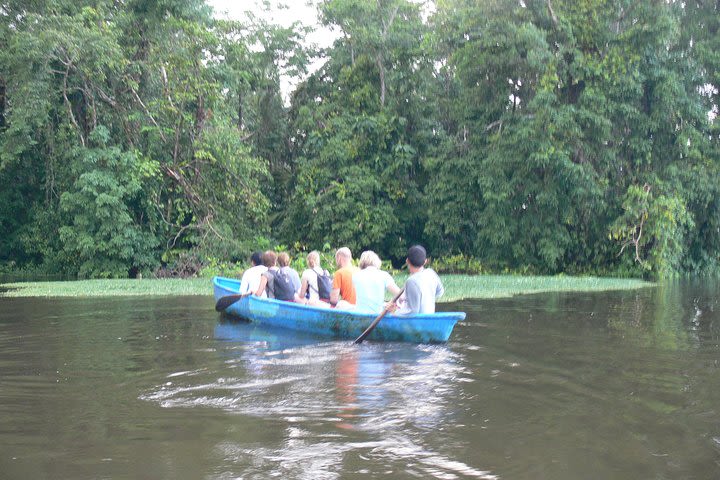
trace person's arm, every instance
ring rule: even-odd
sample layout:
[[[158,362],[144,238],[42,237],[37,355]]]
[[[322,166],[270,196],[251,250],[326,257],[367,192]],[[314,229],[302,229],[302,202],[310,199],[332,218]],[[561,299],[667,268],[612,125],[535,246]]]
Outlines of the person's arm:
[[[294,295],[296,295],[300,292],[301,286],[301,281],[298,272],[294,269],[290,268],[290,271],[289,271],[294,291]]]
[[[404,301],[401,307],[398,309],[397,314],[404,315],[414,314],[419,313],[420,307],[420,300],[421,294],[416,282],[409,281],[405,283]]]
[[[247,273],[244,273],[242,276],[239,289],[239,293],[245,293],[249,291],[249,283],[247,279]]]
[[[333,289],[330,294],[330,304],[332,305],[336,305],[340,299],[340,295],[339,294],[340,290],[339,288],[337,289]]]
[[[264,291],[267,284],[267,278],[265,275],[261,275],[260,283],[257,290],[254,294],[258,297],[262,295]]]
[[[443,285],[438,275],[436,274],[437,283],[436,290],[436,298],[440,298],[445,292],[444,286]]]
[[[333,278],[333,286],[332,290],[330,294],[330,304],[334,306],[337,304],[340,299],[341,275],[336,271]]]
[[[393,298],[400,293],[400,288],[399,288],[390,274],[388,272],[388,278],[386,286],[387,290],[392,294]]]
[[[307,290],[308,292],[309,285],[308,281],[305,275],[304,274],[301,280],[301,286],[300,291],[296,296],[296,300],[302,302],[306,300]]]

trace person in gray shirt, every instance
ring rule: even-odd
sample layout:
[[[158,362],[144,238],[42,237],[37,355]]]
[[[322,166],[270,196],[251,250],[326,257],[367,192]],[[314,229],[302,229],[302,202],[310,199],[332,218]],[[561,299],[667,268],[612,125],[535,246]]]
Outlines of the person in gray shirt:
[[[427,261],[427,256],[426,251],[421,245],[416,245],[409,248],[406,261],[410,274],[410,276],[405,284],[405,291],[398,303],[398,307],[396,313],[401,315],[416,314],[426,314],[435,312],[435,300],[444,294],[444,288],[436,272],[430,268],[425,268]]]

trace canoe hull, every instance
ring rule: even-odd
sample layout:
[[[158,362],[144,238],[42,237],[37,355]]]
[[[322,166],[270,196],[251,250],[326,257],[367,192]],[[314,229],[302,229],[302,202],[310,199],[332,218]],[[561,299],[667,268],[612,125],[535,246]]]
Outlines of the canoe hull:
[[[294,303],[262,298],[250,295],[229,306],[225,312],[230,315],[262,324],[340,338],[353,339],[358,337],[378,315],[343,310],[318,308]],[[386,315],[369,336],[367,340],[384,341],[403,341],[419,343],[437,343],[447,341],[456,323],[465,318],[464,312],[439,312],[434,314],[398,316]],[[216,276],[213,281],[215,301],[224,296],[238,294],[240,281]]]

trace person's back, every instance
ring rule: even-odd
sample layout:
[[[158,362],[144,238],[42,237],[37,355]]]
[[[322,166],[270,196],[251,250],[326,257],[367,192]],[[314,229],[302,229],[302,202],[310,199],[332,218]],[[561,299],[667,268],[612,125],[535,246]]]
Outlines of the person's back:
[[[284,266],[279,268],[283,273],[288,275],[292,282],[293,288],[295,293],[299,292],[301,283],[299,274],[296,270],[289,266]]]
[[[444,288],[436,272],[429,268],[424,268],[423,270],[410,276],[405,285],[405,307],[398,313],[403,314],[429,314],[435,312],[436,298],[441,297],[444,293]]]
[[[364,251],[361,256],[359,263],[361,270],[353,275],[353,283],[355,288],[356,298],[356,309],[364,312],[375,313],[380,313],[383,309],[385,305],[384,299],[386,289],[393,294],[397,294],[400,290],[389,273],[381,270],[381,261],[377,254],[372,251]]]
[[[266,283],[264,293],[268,298],[275,298],[275,273],[280,269],[276,266],[272,266],[267,269],[261,276],[266,278]]]
[[[318,291],[319,290],[318,283],[318,273],[315,269],[309,268],[303,271],[301,278],[301,282],[304,282],[308,285],[305,291],[304,299],[310,302],[316,302],[320,299]]]
[[[275,276],[273,286],[274,298],[287,301],[294,301],[296,294],[300,292],[301,283],[300,278],[296,270],[295,270],[289,266],[290,260],[289,255],[283,251],[277,258],[277,263],[279,268]],[[286,279],[290,280],[288,285],[278,282]]]
[[[254,292],[258,287],[260,283],[261,279],[263,273],[267,271],[267,267],[263,265],[257,265],[247,269],[243,274],[241,280],[241,284],[239,293],[243,293]]]
[[[269,298],[275,298],[274,291],[274,287],[275,273],[278,269],[276,265],[277,255],[272,251],[268,250],[262,254],[262,263],[268,269],[261,274],[260,283],[257,290],[253,293],[257,296],[266,296]]]
[[[356,295],[352,279],[353,275],[357,272],[357,268],[352,265],[352,254],[348,247],[342,247],[336,253],[336,263],[338,267],[333,276],[333,289],[331,295],[330,303],[334,305],[338,304],[340,299],[344,302],[340,304],[343,307],[350,307],[356,303]]]
[[[301,285],[300,292],[297,297],[296,302],[325,308],[330,306],[329,301],[332,289],[332,279],[327,271],[322,268],[320,261],[320,254],[316,251],[312,251],[306,256],[307,264],[307,269],[303,271],[301,278]]]
[[[444,294],[444,288],[438,276],[434,270],[424,267],[427,262],[426,252],[423,247],[417,245],[411,247],[408,251],[406,263],[411,274],[405,284],[405,291],[402,300],[402,305],[397,313],[402,315],[413,314],[430,314],[435,312],[435,300]]]
[[[268,269],[262,263],[261,252],[254,252],[252,255],[250,260],[252,267],[248,268],[243,274],[241,278],[241,282],[239,290],[239,293],[255,292],[258,288],[260,284],[262,275]],[[262,296],[266,296],[264,292]]]
[[[390,284],[395,284],[389,273],[374,267],[370,266],[355,273],[352,278],[356,296],[356,307],[359,311],[374,313],[380,313],[384,306],[385,291]]]
[[[330,292],[332,288],[332,282],[327,271],[316,267],[305,269],[301,277],[301,282],[305,281],[307,285],[306,293],[304,297],[312,301],[329,300]],[[323,284],[327,281],[331,282],[328,284]]]
[[[353,276],[358,270],[357,268],[351,265],[352,266],[343,267],[335,271],[333,278],[333,289],[338,289],[341,298],[351,304],[356,304],[356,294],[353,282],[352,280]]]

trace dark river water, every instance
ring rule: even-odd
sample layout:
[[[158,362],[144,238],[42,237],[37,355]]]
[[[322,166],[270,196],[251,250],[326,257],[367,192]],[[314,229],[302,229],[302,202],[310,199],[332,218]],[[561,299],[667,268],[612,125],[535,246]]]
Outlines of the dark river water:
[[[305,479],[429,478],[580,479],[705,479],[720,478],[720,311],[717,281],[696,280],[625,292],[548,294],[441,305],[441,309],[467,311],[467,320],[457,325],[447,345],[369,344],[358,345],[219,319],[210,297],[73,299],[0,299],[0,479],[229,479],[282,478]]]

